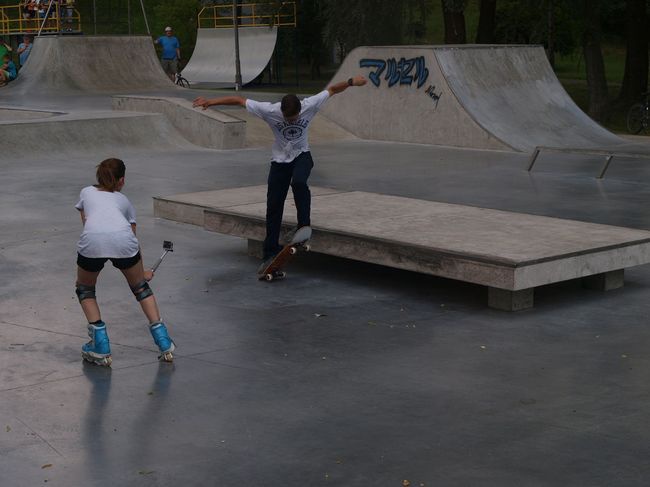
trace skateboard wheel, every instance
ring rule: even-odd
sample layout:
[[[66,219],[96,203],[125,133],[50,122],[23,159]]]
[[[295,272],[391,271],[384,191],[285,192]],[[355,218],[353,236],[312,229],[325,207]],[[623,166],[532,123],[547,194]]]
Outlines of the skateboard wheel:
[[[305,245],[304,248],[305,251],[309,251],[311,250],[311,246],[309,245]]]
[[[266,274],[265,277],[266,281],[272,281],[274,277],[272,274]]]
[[[281,271],[277,273],[276,277],[281,278],[282,278],[286,277],[286,273],[282,271]]]
[[[293,255],[297,253],[297,248],[295,247],[291,247],[289,251],[290,254]]]
[[[159,360],[163,362],[173,362],[173,356],[172,352],[166,352],[159,356]]]

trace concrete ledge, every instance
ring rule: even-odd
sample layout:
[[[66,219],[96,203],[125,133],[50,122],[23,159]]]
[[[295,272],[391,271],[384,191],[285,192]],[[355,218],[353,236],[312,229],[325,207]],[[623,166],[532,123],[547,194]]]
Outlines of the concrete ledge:
[[[191,149],[195,147],[180,134],[163,114],[104,111],[94,112],[73,112],[40,119],[25,119],[12,121],[0,120],[0,132],[5,140],[29,140],[29,153],[52,153],[52,147],[56,147],[59,155],[69,153],[107,153],[115,153],[117,149],[133,148],[140,149],[165,150]],[[3,150],[4,157],[24,157],[25,148],[19,144],[8,144]]]
[[[312,194],[312,251],[488,286],[488,304],[496,309],[517,310],[532,307],[535,287],[568,280],[593,276],[586,284],[606,290],[623,286],[623,268],[650,263],[650,232],[597,224],[362,192],[345,192],[318,188]],[[155,215],[202,225],[205,229],[249,239],[248,250],[254,255],[259,249],[255,243],[265,239],[265,186],[156,198]],[[296,225],[295,209],[289,197],[285,210],[284,231]]]
[[[204,111],[193,108],[191,102],[182,98],[168,97],[120,95],[112,97],[112,106],[114,110],[164,114],[175,128],[189,141],[198,146],[215,149],[236,149],[244,147],[246,131],[246,122],[239,119],[214,110]]]

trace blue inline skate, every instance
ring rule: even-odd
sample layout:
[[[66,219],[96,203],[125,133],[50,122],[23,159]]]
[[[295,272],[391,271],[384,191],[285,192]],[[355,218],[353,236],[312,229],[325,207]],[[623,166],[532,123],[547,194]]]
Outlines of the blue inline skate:
[[[109,338],[106,330],[106,326],[104,322],[97,323],[88,325],[88,334],[91,340],[82,346],[82,358],[86,361],[97,365],[109,367],[112,362]]]
[[[173,352],[176,348],[174,343],[169,336],[165,324],[162,322],[158,322],[150,325],[150,332],[161,354],[158,358],[162,361],[167,362],[173,362]]]

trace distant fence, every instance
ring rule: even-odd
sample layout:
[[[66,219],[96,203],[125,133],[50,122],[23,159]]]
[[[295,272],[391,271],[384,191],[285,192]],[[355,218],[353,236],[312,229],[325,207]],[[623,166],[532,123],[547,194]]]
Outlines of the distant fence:
[[[81,32],[81,18],[79,13],[76,9],[58,5],[58,3],[54,3],[46,19],[44,15],[40,16],[38,10],[34,11],[34,17],[30,18],[24,5],[0,6],[0,35],[37,34],[40,30],[42,33],[77,32]]]

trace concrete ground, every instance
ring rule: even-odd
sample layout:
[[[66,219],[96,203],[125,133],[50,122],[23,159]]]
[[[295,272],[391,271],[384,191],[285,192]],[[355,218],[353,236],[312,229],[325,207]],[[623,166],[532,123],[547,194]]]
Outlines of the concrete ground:
[[[12,145],[11,157],[0,155],[3,188],[0,194],[0,473],[2,486],[402,486],[408,480],[411,486],[645,486],[649,483],[650,345],[650,267],[627,270],[625,288],[606,293],[584,290],[575,281],[538,289],[534,309],[516,314],[486,309],[484,287],[310,254],[294,261],[288,279],[269,285],[254,278],[257,261],[247,256],[243,240],[153,218],[152,196],[265,183],[269,147],[220,152],[186,146],[173,150],[155,138],[141,146],[97,138],[72,147],[32,145],[39,135],[27,132],[24,140],[3,141]],[[605,180],[596,180],[603,158],[544,153],[531,174],[525,171],[529,155],[353,140],[314,143],[312,185],[383,193],[646,229],[650,229],[650,168],[644,159],[615,159]],[[163,240],[173,240],[175,251],[163,262],[152,285],[178,350],[175,364],[159,364],[145,320],[121,275],[109,265],[100,277],[96,294],[111,336],[114,359],[112,370],[82,364],[79,351],[86,338],[85,322],[74,293],[75,245],[82,226],[74,206],[81,187],[94,183],[94,166],[108,155],[122,157],[128,166],[125,192],[138,211],[138,232],[146,264],[160,255]],[[0,96],[0,105],[20,103]],[[105,109],[95,97],[87,105]],[[74,107],[83,108],[84,100],[74,99]]]

